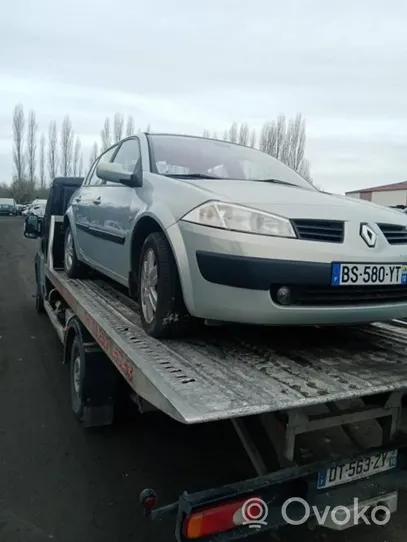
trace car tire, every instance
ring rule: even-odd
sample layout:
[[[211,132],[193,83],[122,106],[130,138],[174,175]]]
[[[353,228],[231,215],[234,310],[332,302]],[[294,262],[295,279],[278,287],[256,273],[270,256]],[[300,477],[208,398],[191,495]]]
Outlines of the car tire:
[[[66,273],[69,277],[73,279],[78,278],[85,278],[87,269],[85,265],[78,260],[72,232],[70,225],[65,230],[64,249],[64,269]]]
[[[143,328],[151,336],[158,338],[180,338],[185,334],[190,325],[192,320],[185,306],[177,266],[171,248],[163,232],[156,232],[149,235],[145,240],[141,250],[138,272],[138,301],[140,305],[140,315]],[[155,309],[154,305],[154,295],[155,297]]]

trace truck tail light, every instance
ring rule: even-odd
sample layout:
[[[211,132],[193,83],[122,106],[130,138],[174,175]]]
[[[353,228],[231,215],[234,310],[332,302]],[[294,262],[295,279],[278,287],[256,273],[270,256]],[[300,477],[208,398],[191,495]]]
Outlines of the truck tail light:
[[[194,512],[185,519],[183,528],[184,536],[188,539],[194,540],[212,535],[218,533],[230,530],[246,523],[255,523],[259,516],[257,511],[265,506],[259,497],[250,497],[250,507],[244,506],[249,502],[249,497],[241,500],[224,503],[210,507]]]

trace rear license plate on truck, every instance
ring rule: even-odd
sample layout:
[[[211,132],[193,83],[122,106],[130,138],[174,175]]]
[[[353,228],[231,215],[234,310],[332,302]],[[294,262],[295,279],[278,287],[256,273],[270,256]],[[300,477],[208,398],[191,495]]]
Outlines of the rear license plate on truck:
[[[344,263],[332,263],[331,284],[334,286],[364,286],[368,286],[375,285],[379,286],[386,285],[403,285],[407,284],[407,264],[366,264]]]
[[[368,477],[378,473],[390,470],[396,466],[397,462],[397,449],[392,451],[382,452],[375,455],[367,456],[345,464],[338,464],[318,473],[317,488],[321,489],[334,486]]]

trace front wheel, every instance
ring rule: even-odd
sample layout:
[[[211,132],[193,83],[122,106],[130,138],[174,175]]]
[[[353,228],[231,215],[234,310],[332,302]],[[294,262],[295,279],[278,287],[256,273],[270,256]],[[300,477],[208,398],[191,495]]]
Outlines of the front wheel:
[[[160,232],[156,232],[149,235],[145,240],[141,251],[138,275],[138,298],[141,310],[141,321],[144,329],[149,335],[158,338],[180,337],[185,333],[191,321],[184,302],[177,267],[171,248],[164,234]]]
[[[41,314],[45,312],[44,303],[43,297],[38,286],[37,285],[36,300],[36,309],[37,313]]]
[[[65,231],[64,254],[64,267],[65,271],[70,278],[83,278],[86,274],[86,269],[84,264],[78,260],[75,247],[72,231],[70,226],[68,226]]]

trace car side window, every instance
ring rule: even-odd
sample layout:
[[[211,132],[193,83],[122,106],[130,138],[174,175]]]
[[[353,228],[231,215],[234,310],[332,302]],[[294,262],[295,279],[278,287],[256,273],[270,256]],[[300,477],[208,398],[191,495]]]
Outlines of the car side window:
[[[141,158],[141,154],[139,141],[136,137],[123,142],[120,147],[113,161],[114,163],[118,163],[122,165],[125,170],[131,173],[134,173],[137,164]]]
[[[115,146],[111,148],[102,155],[94,165],[93,170],[89,179],[87,183],[87,185],[94,186],[104,184],[104,181],[98,177],[96,173],[97,165],[101,162],[110,162],[113,156],[117,149],[117,145],[115,145]]]

